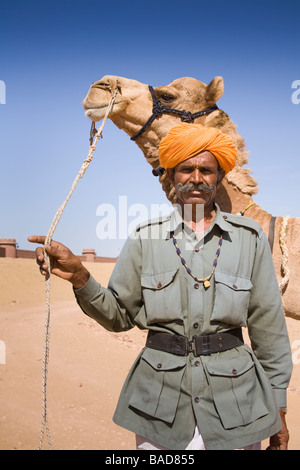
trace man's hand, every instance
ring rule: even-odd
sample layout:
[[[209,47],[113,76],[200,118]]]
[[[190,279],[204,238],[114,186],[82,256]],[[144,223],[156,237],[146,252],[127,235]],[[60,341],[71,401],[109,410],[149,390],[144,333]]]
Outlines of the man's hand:
[[[50,263],[50,268],[46,263],[44,255],[44,249],[40,247],[36,249],[36,259],[38,266],[39,264],[41,274],[47,275],[49,268],[51,273],[72,283],[75,289],[78,289],[84,286],[87,282],[90,275],[86,268],[82,264],[78,257],[73,254],[69,249],[60,243],[53,240],[50,245],[45,245],[45,252],[49,255]],[[27,241],[34,243],[45,244],[46,236],[30,236]]]
[[[285,418],[285,414],[281,411],[279,411],[281,417],[282,423],[282,427],[280,431],[274,435],[270,437],[270,443],[269,447],[265,450],[287,450],[288,448],[289,434],[287,427]]]

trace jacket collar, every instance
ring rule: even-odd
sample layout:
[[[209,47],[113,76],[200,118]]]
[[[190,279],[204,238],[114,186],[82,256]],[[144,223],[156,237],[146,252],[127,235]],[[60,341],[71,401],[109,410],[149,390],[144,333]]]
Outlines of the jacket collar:
[[[181,211],[180,206],[176,204],[173,206],[174,210],[170,216],[169,225],[167,232],[168,235],[167,238],[170,238],[172,232],[177,233],[184,230],[188,233],[193,232],[191,228],[187,226],[181,216]],[[216,214],[211,224],[204,234],[204,237],[213,229],[215,225],[218,225],[221,230],[225,232],[232,232],[232,226],[226,219],[226,214],[222,212],[217,204],[215,203]]]

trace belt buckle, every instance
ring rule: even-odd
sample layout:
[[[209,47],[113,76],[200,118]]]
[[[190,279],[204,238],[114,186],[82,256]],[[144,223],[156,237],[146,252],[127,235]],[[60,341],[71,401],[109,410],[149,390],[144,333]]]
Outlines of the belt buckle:
[[[211,355],[212,352],[211,347],[211,339],[210,335],[205,335],[198,337],[198,339],[201,339],[201,343],[199,344],[197,349],[197,336],[193,336],[192,340],[188,341],[187,342],[187,356],[189,353],[193,353],[196,358],[200,355],[205,355],[203,356]]]
[[[196,345],[195,336],[193,336],[192,340],[188,341],[187,342],[187,352],[186,356],[187,355],[191,353],[193,353],[195,357],[196,355]]]

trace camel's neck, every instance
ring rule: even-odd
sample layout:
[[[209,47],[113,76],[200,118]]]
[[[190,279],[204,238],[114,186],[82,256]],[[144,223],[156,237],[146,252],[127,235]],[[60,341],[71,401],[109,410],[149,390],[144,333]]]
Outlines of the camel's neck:
[[[242,192],[235,187],[231,184],[226,181],[224,181],[219,189],[216,202],[220,205],[221,210],[235,214],[237,214],[245,209],[250,204],[255,202],[253,198],[249,195]],[[267,233],[269,229],[270,220],[272,215],[265,211],[262,207],[255,203],[251,207],[246,210],[245,216],[252,218],[262,226],[263,230]]]
[[[250,203],[254,201],[250,195],[243,192],[235,186],[224,179],[224,182],[219,189],[216,202],[220,205],[221,210],[235,214],[239,213],[247,207]],[[159,130],[149,128],[136,142],[143,153],[148,163],[155,169],[159,165],[158,152],[159,143],[162,137],[167,133],[168,129],[163,128],[165,127],[161,121]],[[260,205],[255,204],[246,211],[245,216],[253,218],[261,225],[265,232],[268,232],[270,220],[272,216],[259,206]],[[116,115],[111,118],[115,125],[128,134],[129,136],[135,134],[139,129],[126,118]]]
[[[168,117],[168,120],[163,120],[157,121],[140,136],[138,138],[135,142],[142,151],[144,155],[148,162],[155,168],[158,166],[158,152],[159,144],[161,140],[167,133],[172,126],[170,122],[176,125],[177,119],[173,117]],[[141,129],[142,125],[133,122],[127,116],[123,116],[119,115],[112,115],[110,118],[116,126],[130,136],[134,135]]]

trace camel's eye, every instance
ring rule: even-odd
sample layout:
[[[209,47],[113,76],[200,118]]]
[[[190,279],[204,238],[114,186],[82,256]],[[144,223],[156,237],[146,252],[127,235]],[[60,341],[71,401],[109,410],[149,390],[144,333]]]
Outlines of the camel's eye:
[[[171,95],[166,93],[163,93],[160,97],[159,95],[159,99],[163,100],[164,101],[169,103],[173,101],[175,99],[174,96]]]

